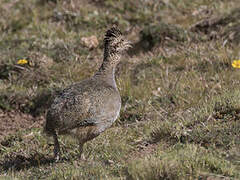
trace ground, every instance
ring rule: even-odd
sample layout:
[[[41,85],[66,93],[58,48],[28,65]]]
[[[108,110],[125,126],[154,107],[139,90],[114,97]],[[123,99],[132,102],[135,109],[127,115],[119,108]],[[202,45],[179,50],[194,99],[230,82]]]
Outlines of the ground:
[[[1,110],[0,115],[1,119],[0,132],[0,140],[2,140],[8,135],[13,134],[17,131],[33,128],[38,128],[42,127],[44,119],[41,117],[35,118],[28,114],[23,113],[14,111],[6,112],[2,112]]]
[[[232,67],[232,61],[240,58],[240,8],[238,0],[213,0],[209,1],[171,0],[156,1],[152,0],[121,1],[105,0],[37,0],[30,2],[26,0],[16,0],[12,1],[2,0],[0,4],[0,156],[0,179],[209,179],[240,179],[240,89],[240,70]],[[114,24],[117,24],[124,34],[132,43],[133,47],[124,54],[116,72],[117,83],[122,99],[122,106],[120,116],[112,127],[84,146],[83,159],[79,159],[78,145],[73,138],[60,136],[60,144],[64,159],[59,162],[53,161],[53,142],[42,134],[42,127],[45,121],[45,114],[55,94],[68,85],[91,76],[101,64],[103,53],[103,40],[105,31]],[[21,59],[27,59],[27,64],[16,64]]]

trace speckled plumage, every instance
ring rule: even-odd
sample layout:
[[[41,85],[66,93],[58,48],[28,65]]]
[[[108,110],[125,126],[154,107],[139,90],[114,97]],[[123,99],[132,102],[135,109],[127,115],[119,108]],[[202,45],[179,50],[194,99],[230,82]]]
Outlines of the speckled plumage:
[[[120,31],[115,27],[113,27],[106,32],[104,40],[104,56],[102,65],[93,77],[72,85],[66,88],[57,96],[55,98],[46,116],[46,122],[44,130],[48,135],[53,136],[54,140],[54,150],[55,158],[59,158],[59,154],[60,150],[58,141],[57,134],[70,134],[79,140],[80,153],[82,151],[83,145],[85,142],[94,138],[111,126],[112,124],[117,118],[119,114],[121,106],[121,99],[115,81],[115,69],[120,60],[120,56],[122,52],[130,47],[129,42],[124,39]]]

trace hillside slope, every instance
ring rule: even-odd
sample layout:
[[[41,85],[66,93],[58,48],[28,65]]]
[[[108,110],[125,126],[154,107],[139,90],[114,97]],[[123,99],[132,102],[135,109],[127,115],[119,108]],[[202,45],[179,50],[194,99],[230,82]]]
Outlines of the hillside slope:
[[[187,0],[158,1],[152,0],[121,1],[105,0],[36,0],[30,2],[26,0],[0,1],[0,148],[0,179],[145,179],[240,179],[240,173],[240,70],[231,68],[232,61],[240,58],[240,17],[240,8],[238,0],[191,1]],[[64,161],[56,163],[52,160],[53,145],[41,135],[41,128],[44,122],[46,112],[54,96],[59,90],[72,83],[91,76],[101,64],[104,32],[113,24],[117,24],[133,45],[117,68],[117,83],[122,99],[121,116],[112,127],[94,140],[86,144],[84,151],[85,160],[78,160],[78,147],[74,140],[67,137],[60,138]],[[21,59],[28,59],[28,64],[20,65],[16,63]]]

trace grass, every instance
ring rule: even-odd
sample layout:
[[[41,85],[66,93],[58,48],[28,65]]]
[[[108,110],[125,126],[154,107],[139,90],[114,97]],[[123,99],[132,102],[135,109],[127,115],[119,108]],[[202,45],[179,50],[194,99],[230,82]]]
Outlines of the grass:
[[[216,179],[220,178],[239,179],[240,175],[239,133],[240,135],[239,70],[231,68],[231,62],[239,57],[239,31],[239,6],[237,0],[210,1],[202,0],[197,2],[185,0],[161,1],[114,1],[110,0],[102,1],[85,0],[83,4],[76,0],[69,1],[37,0],[30,3],[26,0],[20,1],[0,1],[0,117],[4,120],[5,126],[0,127],[5,134],[0,136],[0,179],[205,179],[209,178]],[[79,160],[77,143],[69,137],[60,137],[60,143],[63,154],[63,161],[57,163],[52,160],[53,150],[52,141],[47,139],[41,134],[44,117],[53,97],[59,90],[68,85],[92,75],[101,63],[103,47],[103,33],[114,23],[118,24],[127,38],[133,42],[133,48],[124,56],[116,71],[117,83],[122,99],[122,106],[120,117],[112,127],[95,139],[87,143],[84,149],[85,160]],[[95,35],[100,43],[97,48],[90,49],[81,44],[81,38]],[[28,118],[40,125],[24,128],[20,125]],[[17,66],[17,61],[24,58],[30,60],[30,65]],[[16,132],[8,133],[8,128],[19,125]],[[14,113],[21,114],[20,118],[14,120]],[[208,23],[216,17],[220,18],[214,23]],[[205,27],[203,22],[207,22],[209,26]]]
[[[129,165],[128,170],[129,175],[133,179],[187,179],[193,177],[201,177],[202,173],[201,170],[208,171],[218,174],[222,174],[224,176],[232,176],[237,175],[237,170],[235,170],[234,166],[231,166],[228,161],[221,160],[221,158],[205,149],[196,145],[192,145],[186,144],[188,145],[177,144],[170,152],[160,153],[153,156],[140,159],[134,161]]]

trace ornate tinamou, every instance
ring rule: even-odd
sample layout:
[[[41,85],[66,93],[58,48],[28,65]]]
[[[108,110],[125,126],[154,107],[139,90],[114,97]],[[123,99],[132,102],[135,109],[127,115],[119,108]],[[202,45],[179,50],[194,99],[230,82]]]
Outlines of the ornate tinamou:
[[[44,131],[48,136],[52,136],[54,139],[54,154],[57,161],[59,159],[60,149],[57,134],[69,134],[75,137],[79,142],[79,149],[81,154],[82,152],[84,143],[96,137],[112,125],[119,115],[121,104],[121,98],[115,82],[115,69],[120,60],[121,54],[130,47],[130,43],[123,37],[121,32],[115,27],[113,27],[106,32],[104,40],[104,58],[101,66],[94,76],[65,88],[60,94],[56,96],[46,116],[46,123]]]

